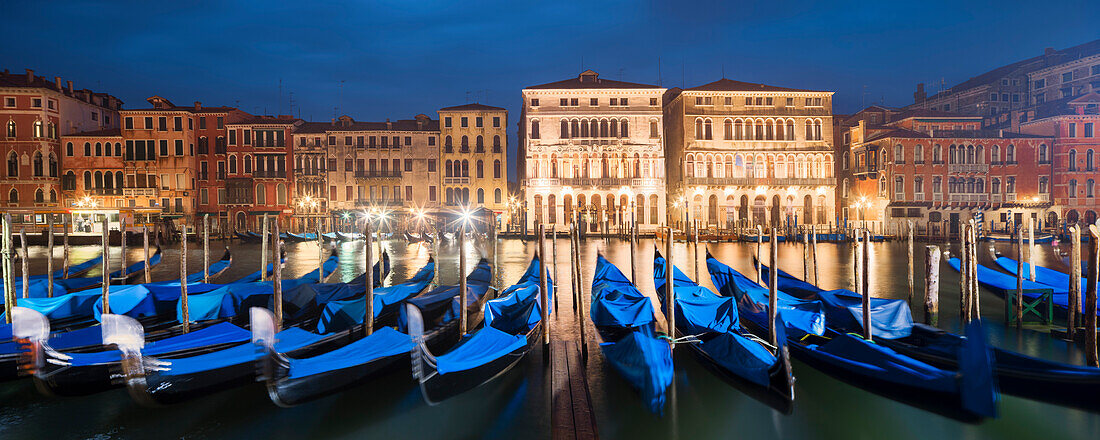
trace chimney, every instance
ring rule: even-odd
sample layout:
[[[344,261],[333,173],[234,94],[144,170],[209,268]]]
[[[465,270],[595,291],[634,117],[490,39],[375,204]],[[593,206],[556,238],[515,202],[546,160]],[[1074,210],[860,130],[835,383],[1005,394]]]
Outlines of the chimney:
[[[34,71],[31,69],[26,69],[26,82],[29,84],[33,83],[34,79]]]
[[[336,124],[336,118],[332,118],[332,125],[335,126]]]
[[[74,90],[73,89],[73,83],[71,80],[67,80],[69,81],[66,81],[68,93],[69,95],[73,95]]]
[[[392,123],[389,118],[386,118],[386,122],[387,130],[392,130]]]
[[[55,86],[56,90],[61,91],[62,89],[61,83],[61,79],[59,76],[55,76]]]
[[[1005,130],[1001,129],[999,131],[999,136],[1000,138],[1004,138],[1004,131]]]
[[[923,102],[927,97],[927,95],[924,89],[924,83],[918,83],[917,86],[916,92],[913,94],[915,103]]]
[[[194,104],[194,110],[197,111],[201,111],[202,109],[201,102],[199,101],[195,101]]]

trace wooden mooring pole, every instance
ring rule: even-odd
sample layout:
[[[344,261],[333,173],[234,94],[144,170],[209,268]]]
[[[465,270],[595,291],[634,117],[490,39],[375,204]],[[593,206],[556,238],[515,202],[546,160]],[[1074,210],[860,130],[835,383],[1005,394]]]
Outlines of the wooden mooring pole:
[[[940,255],[940,250],[937,246],[929,245],[926,249],[924,314],[925,319],[924,323],[933,327],[938,326],[939,284]]]
[[[1036,272],[1034,269],[1034,252],[1035,248],[1034,235],[1034,217],[1028,217],[1028,269],[1030,281],[1036,282]]]
[[[68,225],[63,226],[63,245],[62,268],[63,272],[62,275],[64,279],[68,279],[69,277],[70,256],[69,235],[68,229]]]
[[[275,323],[275,327],[276,333],[282,329],[283,317],[282,278],[282,266],[281,262],[282,250],[282,243],[280,239],[280,229],[277,216],[273,222],[273,233],[271,236],[271,249],[272,255],[271,259],[274,264],[273,277],[273,295]],[[368,266],[368,274],[371,270]]]
[[[913,299],[914,293],[915,264],[914,251],[914,225],[912,219],[907,222],[908,226],[908,244],[907,248],[908,264],[908,301],[911,305]]]
[[[978,238],[979,228],[974,220],[971,220],[970,237],[970,244],[971,248],[970,253],[971,264],[970,277],[971,320],[981,320],[980,296],[977,273],[978,263]]]
[[[142,230],[143,237],[144,265],[145,269],[143,273],[144,277],[144,281],[146,284],[150,283],[151,276],[150,265],[150,256],[149,237],[148,230],[147,226],[143,225]]]
[[[559,307],[559,293],[560,281],[557,260],[557,250],[558,232],[556,229],[556,224],[552,228],[552,257],[549,264],[553,267],[553,280],[550,281],[553,286],[554,305],[553,310],[556,315]],[[494,236],[494,238],[494,244],[496,241]],[[496,254],[494,251],[494,259]]]
[[[673,242],[674,235],[671,226],[668,230],[668,239],[666,243],[666,270],[665,274],[666,290],[666,306],[664,312],[666,316],[667,326],[667,331],[670,338],[670,349],[676,348],[671,342],[675,337],[676,333],[675,320],[675,301],[674,276],[673,277],[674,266],[672,262]],[[685,249],[688,243],[685,240]]]
[[[260,260],[261,270],[261,274],[260,281],[263,281],[267,279],[267,272],[266,270],[268,254],[269,229],[268,214],[265,213],[262,218],[261,258]],[[279,263],[280,257],[277,253],[276,256],[272,263],[277,266]]]
[[[458,243],[459,257],[459,268],[460,300],[459,311],[460,315],[459,328],[459,338],[464,337],[468,329],[468,319],[466,311],[468,295],[467,289],[466,270],[467,266],[465,248],[465,240],[466,224],[464,220],[460,223]],[[541,238],[541,222],[538,229]]]
[[[1081,310],[1081,277],[1082,273],[1081,264],[1081,228],[1075,225],[1070,227],[1071,244],[1070,265],[1070,277],[1068,289],[1067,332],[1066,338],[1071,341],[1074,340],[1076,329],[1078,322],[1079,311]]]
[[[20,262],[21,264],[22,288],[22,298],[28,298],[29,294],[29,286],[30,282],[27,243],[27,235],[24,226],[20,231],[20,236],[21,244],[20,248],[21,258]]]
[[[120,257],[121,262],[120,264],[121,276],[124,284],[127,276],[128,261],[126,247],[126,223],[125,218],[120,212],[119,216],[120,232]],[[149,271],[148,266],[144,270]]]
[[[47,215],[48,230],[47,241],[47,278],[48,282],[47,289],[47,297],[53,297],[54,289],[53,282],[54,284],[54,260],[54,238],[53,213]]]
[[[803,232],[803,268],[804,272],[803,274],[803,278],[806,282],[810,282],[810,274],[809,270],[810,262],[810,252],[809,239],[810,239],[807,227],[803,226],[802,228]]]
[[[184,225],[182,231],[183,237],[180,248],[180,263],[179,267],[180,277],[180,301],[182,318],[182,328],[184,333],[189,333],[190,327],[188,288],[186,280],[187,274],[187,242],[186,238],[188,225]]]
[[[1024,253],[1024,243],[1021,224],[1017,229],[1017,257],[1016,284],[1015,301],[1013,305],[1014,315],[1014,320],[1017,327],[1021,327],[1023,322],[1023,305]]]
[[[102,250],[102,272],[101,276],[102,292],[102,313],[110,313],[109,300],[110,271],[108,233],[108,218],[104,214],[102,224],[101,244]]]
[[[777,265],[778,257],[778,247],[775,242],[777,238],[774,226],[770,231],[769,260],[769,277],[768,290],[769,294],[768,317],[769,338],[770,342],[773,347],[779,347],[776,323],[776,318],[778,313],[777,292],[777,277],[778,269]]]
[[[864,338],[870,342],[873,336],[872,327],[872,322],[870,314],[870,303],[871,293],[869,287],[870,272],[869,267],[871,266],[869,258],[870,254],[869,250],[870,248],[871,232],[864,230],[864,242],[862,247],[863,273],[861,277],[863,285],[862,317],[864,330]]]
[[[365,303],[364,330],[365,336],[370,336],[373,332],[374,323],[373,260],[373,248],[371,242],[371,227],[369,219],[365,220],[364,233],[365,283]],[[460,304],[460,310],[461,316],[465,316],[464,308],[465,306],[464,301]],[[459,275],[465,280],[464,271]],[[464,317],[462,321],[464,324]]]
[[[1086,278],[1086,287],[1084,307],[1088,312],[1084,313],[1085,337],[1085,348],[1086,364],[1093,367],[1098,367],[1097,336],[1097,297],[1097,282],[1100,277],[1100,265],[1098,248],[1100,248],[1100,230],[1094,223],[1088,226],[1090,230],[1088,271]]]
[[[857,294],[863,295],[863,283],[862,281],[863,271],[862,267],[863,263],[863,254],[861,248],[864,241],[862,236],[864,232],[857,230],[853,230],[853,244],[854,272],[853,276],[854,282],[854,289]]]
[[[762,284],[762,243],[763,231],[761,225],[756,225],[757,240],[756,255],[757,264],[756,279],[757,285]]]
[[[2,260],[2,266],[3,280],[4,298],[5,320],[9,325],[12,321],[12,315],[13,309],[16,305],[16,299],[14,287],[12,256],[12,236],[11,215],[5,212],[3,215],[2,241],[2,249],[0,249]]]
[[[969,281],[970,260],[969,255],[970,249],[969,242],[969,234],[967,230],[969,226],[964,222],[961,226],[959,235],[961,246],[961,250],[959,258],[960,264],[960,277],[959,281],[960,295],[960,319],[963,324],[968,323],[970,318]]]
[[[205,214],[203,218],[203,283],[209,283],[210,274],[209,273],[209,235],[210,231],[209,218],[209,214]]]
[[[819,278],[818,271],[819,269],[817,255],[818,253],[816,231],[816,225],[811,225],[811,241],[812,259],[814,282],[815,285],[819,285]]]
[[[549,308],[549,293],[547,279],[546,250],[545,235],[545,227],[539,223],[539,227],[538,255],[540,260],[539,265],[540,308],[540,312],[543,329],[543,345],[544,351],[549,357],[550,331]],[[462,305],[465,306],[464,300]]]

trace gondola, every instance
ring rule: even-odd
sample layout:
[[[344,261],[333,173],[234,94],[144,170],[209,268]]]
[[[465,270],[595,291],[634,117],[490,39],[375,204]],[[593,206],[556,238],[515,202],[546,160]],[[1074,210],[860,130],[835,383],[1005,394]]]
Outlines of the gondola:
[[[95,267],[102,265],[103,256],[101,253],[100,255],[75,265],[70,266],[68,272],[68,277],[71,278],[77,277],[86,273]],[[53,271],[53,276],[54,280],[65,279],[65,269],[64,268]],[[31,275],[29,278],[33,280],[40,279],[46,279],[48,278],[47,274],[42,274],[38,275]],[[15,281],[19,281],[18,277]]]
[[[54,287],[53,298],[63,297],[67,294],[101,287],[103,279],[100,275],[92,277],[75,277],[54,279]],[[144,261],[140,261],[129,266],[126,271],[126,277],[121,269],[110,273],[108,277],[112,284],[127,284],[137,279],[146,270]],[[28,286],[28,295],[26,299],[40,298],[44,300],[49,298],[49,280],[45,278],[30,278]],[[162,258],[161,250],[158,246],[156,250],[150,258],[150,266],[154,266],[160,263]],[[22,278],[16,278],[14,283],[16,292],[22,291]],[[4,298],[0,298],[1,305]],[[99,259],[101,266],[103,260]]]
[[[229,322],[236,317],[237,311],[247,309],[252,304],[270,305],[272,292],[269,285],[257,283],[223,285],[217,289],[187,296],[193,307],[190,316],[194,331],[183,334],[180,325],[160,330],[158,335],[146,335],[143,328],[142,338],[149,340],[151,336],[158,338],[142,349],[146,356],[174,356],[197,355],[240,344],[250,339],[249,332]],[[93,351],[58,351],[47,343],[41,345],[41,357],[47,361],[34,370],[35,385],[43,394],[72,396],[100,392],[122,384],[112,380],[112,373],[118,370],[122,353],[117,350],[100,347]],[[283,280],[288,288],[283,300],[288,323],[309,322],[309,313],[318,314],[321,306],[309,289],[302,289],[309,279],[303,278]],[[131,308],[115,315],[133,319],[145,316]],[[182,315],[177,306],[176,321],[182,323]],[[233,298],[230,302],[220,300],[226,297]],[[215,301],[203,301],[214,296]]]
[[[443,239],[448,242],[454,242],[456,238],[456,234],[453,232],[444,232],[442,235]]]
[[[977,422],[987,417],[995,417],[998,393],[994,384],[990,356],[979,321],[975,321],[966,327],[966,342],[959,352],[960,370],[941,369],[905,355],[834,326],[822,300],[805,299],[777,290],[777,301],[784,324],[783,329],[793,355],[803,362],[842,381],[885,397],[965,422]],[[706,261],[713,283],[721,294],[737,298],[737,305],[746,327],[761,337],[767,337],[768,330],[766,314],[769,291],[708,254]]]
[[[265,344],[264,375],[269,397],[279,406],[288,407],[319,398],[373,378],[379,372],[392,370],[408,361],[412,343],[408,335],[387,325],[385,321],[376,321],[380,324],[371,335],[354,339],[363,333],[362,318],[365,313],[365,301],[356,300],[328,303],[317,328],[319,333],[342,333],[347,335],[348,344],[317,356],[296,358],[280,352],[272,344]],[[376,319],[393,315],[408,299],[421,293],[429,286],[434,276],[435,264],[432,259],[410,279],[404,283],[374,290],[374,314]]]
[[[504,290],[497,299],[486,302],[483,313],[485,325],[474,333],[465,337],[447,353],[434,355],[423,335],[423,323],[416,308],[409,305],[409,333],[414,344],[412,359],[413,376],[417,379],[426,401],[434,404],[475,388],[509,372],[538,342],[542,334],[542,313],[539,269],[546,271],[548,310],[553,303],[553,284],[548,269],[544,269],[537,254],[517,283]]]
[[[254,332],[252,344],[246,344],[193,356],[160,359],[143,355],[140,351],[132,352],[123,360],[125,382],[132,397],[140,403],[148,405],[160,405],[180,402],[204,395],[246,384],[255,380],[258,365],[265,355],[266,350],[292,357],[311,357],[334,350],[347,344],[352,331],[344,331],[320,334],[298,327],[290,327],[273,334],[262,335]],[[265,323],[261,320],[271,318],[260,308],[251,308],[250,321],[253,329],[273,328],[273,324]],[[272,345],[263,341],[275,341]],[[144,368],[153,364],[155,368]]]
[[[1064,312],[1068,311],[1069,306],[1068,299],[1068,289],[1070,281],[1070,275],[1065,273],[1041,266],[1035,265],[1035,277],[1036,283],[1050,287],[1054,294],[1052,298],[1054,306]],[[1017,260],[1009,258],[994,252],[993,256],[997,265],[1011,274],[1014,278],[1017,274]],[[1031,275],[1029,263],[1024,262],[1022,266],[1024,279],[1030,282]],[[1087,280],[1083,275],[1080,279],[1080,292],[1085,292],[1087,288]],[[1080,312],[1085,313],[1083,301],[1082,300]],[[1100,305],[1096,312],[1100,316]],[[1066,290],[1066,294],[1062,295],[1062,289]]]
[[[331,242],[338,241],[338,238],[335,232],[331,232],[329,233],[322,233],[321,236],[325,241],[329,241]]]
[[[287,232],[285,235],[285,240],[288,242],[301,242],[316,241],[318,236],[314,233],[308,233],[298,234]]]
[[[351,233],[335,232],[336,236],[339,241],[354,241],[363,239],[363,233]]]
[[[1005,393],[1027,398],[1094,411],[1100,411],[1100,401],[1094,397],[1100,394],[1100,369],[1044,360],[993,346],[993,364],[999,388]],[[908,314],[883,313],[874,315],[873,319],[884,318],[892,324],[884,326],[876,324],[876,332],[881,326],[896,329],[875,341],[904,354],[940,367],[953,369],[958,367],[958,351],[965,343],[965,338],[934,327],[912,322]],[[777,274],[777,287],[785,292],[802,292],[823,297],[835,296],[837,291],[828,292],[779,270]],[[908,305],[902,300],[884,300],[897,302],[908,311]],[[851,293],[845,295],[853,302],[856,295]],[[1007,259],[1015,270],[1015,260]],[[1037,275],[1042,273],[1043,268],[1037,266]],[[832,307],[845,308],[844,303]]]
[[[423,241],[423,237],[418,234],[413,234],[407,231],[402,234],[407,243],[415,243]]]
[[[794,378],[791,371],[786,339],[780,337],[778,347],[773,347],[741,326],[736,306],[732,297],[723,297],[693,281],[678,269],[674,268],[674,290],[676,294],[676,316],[675,323],[678,337],[690,336],[698,340],[688,345],[703,365],[736,388],[780,411],[789,414],[793,408],[794,390]],[[662,310],[667,310],[666,261],[659,252],[654,251],[653,274],[657,295],[662,304]],[[781,318],[777,317],[778,327],[782,327]]]
[[[982,286],[1002,297],[1007,298],[1011,295],[1015,295],[1017,289],[1015,277],[979,264],[976,267],[977,282]],[[1060,286],[1055,286],[1043,284],[1024,279],[1022,283],[1022,294],[1025,299],[1035,301],[1045,294],[1050,294],[1052,299],[1046,312],[1052,312],[1055,305],[1059,305],[1064,310],[1068,304],[1068,282]],[[959,271],[961,261],[957,258],[949,258],[948,263],[954,270]]]
[[[1016,236],[1012,234],[987,234],[981,236],[980,239],[985,241],[1000,242],[1010,242],[1015,243],[1017,240]],[[1035,235],[1034,240],[1035,243],[1049,243],[1053,242],[1055,238],[1052,234],[1041,233]],[[1026,237],[1024,241],[1028,241]]]
[[[636,289],[617,267],[598,254],[592,285],[591,317],[601,341],[600,348],[611,366],[641,394],[644,404],[652,413],[662,414],[667,390],[672,383],[673,369],[671,348],[668,341],[658,336],[656,332],[653,305],[650,299]]]
[[[770,235],[757,236],[756,234],[743,234],[739,236],[739,241],[746,242],[751,242],[755,243],[760,241],[765,242],[770,242]],[[776,242],[786,242],[786,237],[781,235],[776,235]]]

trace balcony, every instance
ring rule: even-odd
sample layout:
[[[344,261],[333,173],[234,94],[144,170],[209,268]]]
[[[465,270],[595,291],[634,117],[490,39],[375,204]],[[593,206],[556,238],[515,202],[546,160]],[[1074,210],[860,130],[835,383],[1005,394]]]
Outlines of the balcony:
[[[285,148],[286,145],[285,142],[278,142],[274,141],[268,142],[258,142],[253,143],[253,147],[260,148]]]
[[[215,146],[214,153],[215,154],[222,154],[222,155],[226,154],[226,150],[227,150],[226,146],[222,145]]]
[[[404,205],[404,200],[399,198],[399,199],[372,200],[368,199],[356,199],[354,203],[356,207],[383,206],[392,206],[396,207]]]
[[[533,178],[529,180],[528,185],[534,187],[548,187],[552,188],[564,186],[588,187],[618,188],[624,186],[636,188],[663,188],[663,179],[651,178]]]
[[[449,185],[470,184],[470,177],[444,177],[443,182],[444,185]]]
[[[990,199],[988,194],[950,194],[948,201],[953,202],[989,202]]]
[[[252,173],[253,178],[286,178],[286,171],[270,170],[257,170]]]
[[[158,193],[157,188],[153,187],[149,187],[145,188],[122,188],[123,196],[129,197],[144,196],[153,196],[155,197]]]
[[[383,171],[375,170],[357,170],[355,173],[355,177],[364,179],[369,178],[401,178],[402,174],[401,170],[381,170]]]
[[[324,170],[312,169],[308,169],[295,168],[294,171],[295,176],[320,176],[324,175]]]
[[[123,194],[123,190],[120,188],[95,188],[91,191],[93,195],[106,196],[117,196]]]
[[[989,173],[989,164],[950,164],[948,167],[948,173]]]
[[[836,178],[764,178],[742,177],[688,177],[686,180],[688,185],[725,186],[743,186],[747,187],[764,185],[765,186],[832,186],[836,185]]]

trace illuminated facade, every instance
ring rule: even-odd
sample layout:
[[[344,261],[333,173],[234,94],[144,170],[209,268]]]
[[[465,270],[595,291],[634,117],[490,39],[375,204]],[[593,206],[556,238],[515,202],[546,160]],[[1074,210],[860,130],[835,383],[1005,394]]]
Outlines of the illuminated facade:
[[[834,222],[834,199],[836,180],[833,173],[832,92],[795,89],[721,79],[714,82],[683,90],[675,88],[668,92],[664,111],[667,137],[669,194],[673,199],[673,222],[689,219],[701,225],[729,228],[735,226],[765,225],[826,224]]]
[[[657,86],[602,79],[596,72],[589,70],[571,79],[524,88],[517,161],[518,173],[526,204],[526,228],[533,228],[536,224],[565,225],[577,214],[582,226],[592,233],[610,232],[636,219],[640,231],[653,232],[666,221],[665,155],[663,137],[662,96],[666,89]]]

